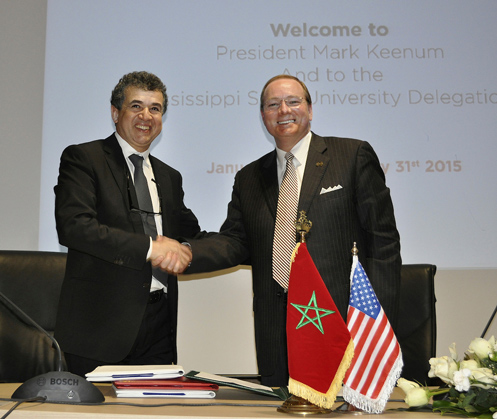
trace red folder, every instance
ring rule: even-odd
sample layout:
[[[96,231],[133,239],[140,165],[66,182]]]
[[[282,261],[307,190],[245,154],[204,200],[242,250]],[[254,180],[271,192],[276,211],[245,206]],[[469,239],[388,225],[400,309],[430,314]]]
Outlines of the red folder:
[[[124,380],[114,381],[114,385],[117,389],[152,390],[160,390],[164,389],[171,390],[175,389],[178,390],[204,390],[217,391],[220,387],[215,384],[187,378],[184,376],[172,379],[162,379],[140,380]]]

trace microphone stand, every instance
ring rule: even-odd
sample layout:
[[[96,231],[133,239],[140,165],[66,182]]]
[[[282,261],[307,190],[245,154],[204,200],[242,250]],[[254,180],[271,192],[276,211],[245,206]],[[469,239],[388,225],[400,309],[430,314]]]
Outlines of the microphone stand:
[[[96,386],[82,377],[63,370],[62,352],[56,339],[39,325],[26,313],[0,291],[0,298],[9,307],[19,314],[29,324],[33,326],[52,341],[57,353],[57,371],[49,372],[30,378],[26,382],[19,386],[12,396],[13,399],[29,399],[38,397],[42,397],[48,401],[72,403],[100,403],[105,401],[104,396]]]
[[[484,337],[490,326],[497,312],[497,304],[485,328],[482,333],[481,338],[485,338]]]
[[[23,317],[26,322],[33,326],[43,334],[47,336],[52,342],[55,348],[57,355],[56,363],[57,371],[63,371],[64,369],[63,367],[62,352],[58,343],[52,335],[46,331],[39,325],[28,315],[19,307],[1,292],[0,291],[0,296],[4,302],[11,306],[15,311]]]

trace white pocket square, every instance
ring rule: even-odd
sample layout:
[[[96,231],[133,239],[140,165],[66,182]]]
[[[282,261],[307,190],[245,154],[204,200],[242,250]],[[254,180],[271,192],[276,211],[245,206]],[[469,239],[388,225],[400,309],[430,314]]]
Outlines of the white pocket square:
[[[337,186],[326,188],[328,189],[323,188],[321,189],[320,194],[323,194],[338,190],[344,188],[340,185],[335,185]]]

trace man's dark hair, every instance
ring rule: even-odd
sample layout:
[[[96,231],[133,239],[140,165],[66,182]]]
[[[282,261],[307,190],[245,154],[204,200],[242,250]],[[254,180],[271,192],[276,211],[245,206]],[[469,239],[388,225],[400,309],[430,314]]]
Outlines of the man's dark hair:
[[[307,87],[304,82],[303,82],[299,79],[298,78],[291,75],[284,74],[280,74],[271,78],[271,79],[267,81],[263,88],[261,92],[260,99],[260,110],[263,111],[264,103],[264,97],[266,89],[270,83],[271,83],[276,80],[281,79],[290,79],[298,82],[302,87],[304,91],[304,97],[308,104],[310,105],[312,104],[312,100],[309,92]]]
[[[160,79],[160,78],[153,74],[143,71],[139,72],[132,72],[123,76],[119,81],[112,92],[111,99],[111,103],[116,109],[121,110],[125,97],[125,90],[129,87],[134,87],[149,91],[160,91],[163,95],[163,104],[162,115],[167,111],[168,98],[166,92],[166,87]]]

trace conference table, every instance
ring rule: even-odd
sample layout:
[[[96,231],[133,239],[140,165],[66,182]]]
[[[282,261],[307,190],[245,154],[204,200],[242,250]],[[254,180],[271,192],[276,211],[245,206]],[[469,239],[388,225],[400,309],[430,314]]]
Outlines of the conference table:
[[[100,418],[107,419],[126,418],[130,419],[173,418],[273,418],[296,417],[297,415],[278,412],[277,408],[283,403],[277,398],[259,394],[240,389],[221,386],[215,399],[175,399],[153,398],[116,398],[114,391],[109,383],[96,384],[106,399],[104,403],[91,405],[81,405],[29,402],[20,404],[7,418],[24,418],[40,419],[47,418]],[[439,413],[398,410],[407,408],[406,404],[400,401],[388,402],[386,410],[380,415],[389,419],[423,419],[440,417]],[[3,382],[0,386],[0,399],[8,399],[20,384]],[[328,414],[311,415],[317,418],[343,417],[356,416],[353,412],[343,413],[335,410]],[[14,406],[16,402],[0,400],[0,418]],[[401,389],[395,388],[391,398],[397,400],[402,400],[404,395]],[[368,414],[361,412],[359,418],[379,418],[378,414]],[[334,409],[338,408],[343,402],[336,402]]]

